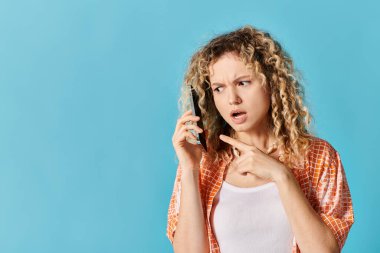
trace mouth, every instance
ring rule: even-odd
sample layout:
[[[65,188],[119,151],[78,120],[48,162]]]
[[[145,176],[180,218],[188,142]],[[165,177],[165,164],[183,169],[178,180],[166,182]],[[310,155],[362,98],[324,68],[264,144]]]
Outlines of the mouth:
[[[242,110],[238,109],[239,110],[235,110],[231,111],[230,116],[232,120],[235,124],[240,124],[244,123],[247,119],[247,112],[246,112]]]
[[[240,117],[245,114],[246,114],[246,112],[242,110],[239,109],[231,111],[230,116],[234,118],[236,118]]]

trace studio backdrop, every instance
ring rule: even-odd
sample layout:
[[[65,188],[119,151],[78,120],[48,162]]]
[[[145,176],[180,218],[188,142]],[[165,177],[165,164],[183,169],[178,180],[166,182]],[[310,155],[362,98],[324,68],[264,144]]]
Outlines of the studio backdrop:
[[[376,1],[234,1],[110,1],[60,0],[10,1],[0,0],[0,253],[21,253],[172,252],[172,247],[166,235],[167,212],[178,162],[172,145],[172,137],[179,113],[178,100],[185,70],[192,54],[214,36],[248,24],[268,32],[281,43],[293,59],[296,67],[303,74],[306,102],[314,118],[313,127],[318,136],[329,141],[340,154],[352,195],[355,221],[342,252],[380,252],[380,244],[375,233],[380,226],[378,216],[380,191],[378,181],[380,175],[378,161],[380,72],[378,68],[380,37],[378,27],[380,22],[379,5]]]

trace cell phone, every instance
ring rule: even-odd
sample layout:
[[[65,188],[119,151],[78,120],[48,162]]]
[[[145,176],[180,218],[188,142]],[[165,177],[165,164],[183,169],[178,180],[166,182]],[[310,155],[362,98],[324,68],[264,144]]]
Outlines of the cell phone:
[[[197,137],[197,144],[201,144],[207,152],[207,148],[205,136],[205,130],[203,127],[203,123],[202,118],[201,111],[198,105],[199,97],[194,88],[190,85],[190,104],[192,112],[192,115],[198,116],[201,118],[197,121],[197,125],[204,131],[202,133],[198,134],[199,133],[193,130],[189,130]]]

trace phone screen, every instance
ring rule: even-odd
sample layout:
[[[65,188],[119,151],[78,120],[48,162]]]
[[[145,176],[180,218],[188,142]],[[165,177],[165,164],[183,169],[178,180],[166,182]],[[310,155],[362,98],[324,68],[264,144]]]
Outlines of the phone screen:
[[[190,102],[192,113],[193,115],[201,117],[199,118],[201,119],[197,121],[197,125],[204,131],[202,133],[198,134],[199,133],[193,130],[189,130],[192,131],[194,133],[197,138],[198,139],[197,144],[202,144],[202,145],[207,152],[207,148],[205,136],[205,130],[203,127],[203,123],[202,118],[201,111],[198,105],[198,103],[199,97],[194,88],[190,85],[190,91],[191,89],[190,96]]]

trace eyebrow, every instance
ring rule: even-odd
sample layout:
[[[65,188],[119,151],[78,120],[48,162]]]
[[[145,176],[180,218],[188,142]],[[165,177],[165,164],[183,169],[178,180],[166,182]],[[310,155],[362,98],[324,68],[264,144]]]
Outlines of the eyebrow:
[[[244,75],[242,76],[241,76],[235,79],[233,82],[236,83],[237,80],[245,78],[251,78],[251,75]],[[217,85],[222,83],[216,82],[212,83],[211,86]]]

